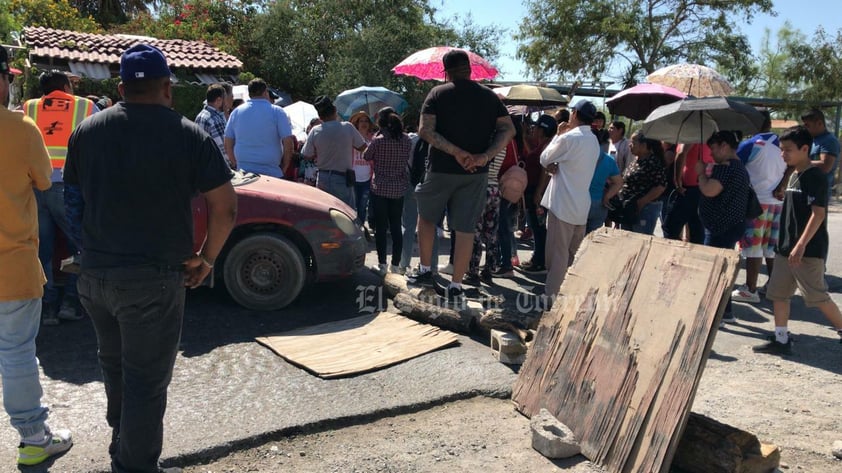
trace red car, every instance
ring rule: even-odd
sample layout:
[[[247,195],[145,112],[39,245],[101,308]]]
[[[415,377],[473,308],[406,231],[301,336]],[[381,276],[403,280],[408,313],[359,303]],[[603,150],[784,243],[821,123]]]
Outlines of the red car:
[[[363,266],[368,244],[355,220],[356,212],[337,198],[312,186],[241,171],[237,171],[232,181],[238,198],[238,213],[235,225],[215,265],[214,279],[221,280],[234,300],[246,308],[257,310],[275,310],[283,308],[295,300],[306,283],[348,277]],[[201,197],[194,200],[194,249],[198,250],[206,236],[207,210],[205,201]]]

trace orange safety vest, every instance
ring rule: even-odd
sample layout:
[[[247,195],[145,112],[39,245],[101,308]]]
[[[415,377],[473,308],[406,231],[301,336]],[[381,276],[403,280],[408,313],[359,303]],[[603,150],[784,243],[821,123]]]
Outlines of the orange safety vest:
[[[40,98],[27,101],[24,106],[24,113],[35,121],[42,135],[50,157],[53,169],[63,169],[67,153],[67,149],[70,136],[74,129],[87,117],[94,113],[94,103],[87,99],[71,95],[59,90],[57,90]]]

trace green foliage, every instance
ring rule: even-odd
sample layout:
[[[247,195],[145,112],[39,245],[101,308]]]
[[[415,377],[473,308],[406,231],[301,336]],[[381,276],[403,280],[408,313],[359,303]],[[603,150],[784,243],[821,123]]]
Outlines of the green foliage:
[[[0,0],[0,42],[7,44],[11,42],[11,32],[19,30],[20,27],[11,12],[11,7],[10,0]]]
[[[738,66],[747,63],[750,52],[747,40],[734,24],[737,19],[749,19],[757,12],[771,13],[772,0],[616,0],[609,2],[602,0],[527,0],[528,14],[521,24],[518,39],[525,43],[518,49],[518,57],[524,59],[531,73],[538,79],[572,77],[579,78],[597,79],[617,61],[627,63],[626,68],[638,67],[647,74],[660,67],[681,61],[728,64],[735,73],[746,74],[747,70]]]
[[[784,44],[785,53],[789,56],[783,68],[783,78],[793,85],[793,91],[794,95],[812,104],[818,105],[820,102],[842,100],[842,30],[837,31],[835,35],[829,35],[823,28],[819,27],[810,42],[793,40]]]
[[[753,96],[781,99],[791,98],[791,94],[796,91],[803,82],[802,80],[791,81],[784,76],[786,66],[791,62],[790,49],[796,45],[806,43],[806,37],[798,30],[794,29],[788,20],[776,33],[773,41],[771,30],[766,28],[759,50],[754,55],[755,60],[744,65],[753,72],[734,84],[736,95]],[[719,70],[724,73],[728,73],[728,66],[721,66]]]
[[[183,84],[175,84],[173,88],[173,108],[182,115],[192,120],[202,108],[206,95],[207,87],[203,85]],[[100,97],[104,95],[112,99],[115,103],[121,99],[118,91],[119,77],[106,80],[98,80],[86,78],[82,78],[73,90],[75,94],[81,96],[95,95]],[[34,87],[35,94],[26,95],[30,97],[38,97],[37,86],[37,77],[32,85],[28,83],[28,87]]]
[[[71,0],[71,4],[84,15],[95,19],[98,23],[107,27],[127,22],[131,18],[139,14],[149,12],[149,6],[160,6],[167,1],[118,0]]]
[[[381,85],[402,93],[410,104],[406,117],[416,116],[419,106],[434,83],[392,74],[391,68],[415,51],[433,46],[448,45],[470,49],[492,61],[497,57],[500,31],[493,27],[475,27],[469,18],[457,25],[435,23],[433,18],[435,11],[426,0],[280,0],[270,5],[265,14],[256,19],[252,43],[258,52],[245,61],[246,67],[292,95],[295,100],[310,100],[319,95],[335,96],[341,91],[363,85],[376,86]]]
[[[163,4],[154,15],[148,12],[141,12],[132,20],[119,28],[121,32],[155,37],[161,39],[176,39],[205,41],[230,54],[240,57],[245,51],[240,48],[246,45],[249,34],[249,18],[257,13],[262,2],[250,0],[172,0]]]
[[[8,0],[9,10],[17,26],[38,26],[50,28],[92,33],[100,32],[100,26],[92,17],[81,14],[77,9],[66,0]]]

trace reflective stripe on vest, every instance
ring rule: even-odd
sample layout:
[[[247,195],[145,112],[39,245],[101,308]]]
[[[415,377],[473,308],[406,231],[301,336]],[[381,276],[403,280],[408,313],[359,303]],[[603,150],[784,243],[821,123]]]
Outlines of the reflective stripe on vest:
[[[24,106],[25,113],[36,123],[42,135],[50,157],[53,169],[63,169],[67,153],[67,146],[71,133],[85,118],[93,113],[93,102],[84,98],[72,96],[63,92],[59,93],[54,92],[39,99],[33,99],[26,102]]]

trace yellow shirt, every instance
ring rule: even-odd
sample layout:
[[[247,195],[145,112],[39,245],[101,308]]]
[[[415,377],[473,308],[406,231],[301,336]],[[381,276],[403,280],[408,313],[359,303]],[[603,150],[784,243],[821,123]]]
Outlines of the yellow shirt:
[[[38,227],[37,208],[33,186],[44,191],[51,186],[50,178],[52,171],[50,160],[40,132],[34,122],[20,113],[10,111],[0,105],[0,185],[0,301],[23,300],[39,298],[43,295],[43,286],[46,281],[38,256]]]

